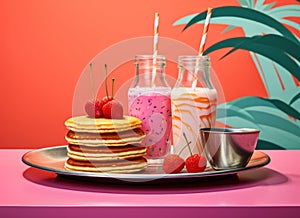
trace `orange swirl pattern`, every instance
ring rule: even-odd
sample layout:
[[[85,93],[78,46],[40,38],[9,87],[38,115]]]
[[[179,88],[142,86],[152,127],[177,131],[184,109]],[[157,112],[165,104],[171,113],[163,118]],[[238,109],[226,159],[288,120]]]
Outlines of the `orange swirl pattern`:
[[[172,117],[173,137],[173,141],[175,153],[178,153],[181,149],[186,143],[183,137],[183,131],[187,136],[188,140],[191,141],[191,146],[193,153],[202,153],[203,149],[201,143],[199,129],[206,127],[214,127],[216,118],[216,112],[217,96],[215,90],[211,91],[204,90],[199,89],[182,92],[182,89],[177,91],[176,90],[172,91]],[[189,155],[188,149],[184,149],[181,156],[185,158]]]

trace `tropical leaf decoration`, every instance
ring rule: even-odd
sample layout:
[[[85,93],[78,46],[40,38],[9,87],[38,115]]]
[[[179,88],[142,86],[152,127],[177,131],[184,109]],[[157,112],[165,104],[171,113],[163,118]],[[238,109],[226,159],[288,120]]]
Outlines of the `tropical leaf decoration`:
[[[223,7],[215,8],[212,13],[212,18],[215,17],[224,17],[228,16],[232,17],[236,17],[249,20],[249,21],[258,22],[267,26],[271,28],[273,28],[286,37],[296,42],[298,42],[297,38],[283,25],[279,22],[273,18],[265,14],[253,9],[240,7],[236,6],[225,6]],[[186,25],[183,30],[183,31],[191,26],[196,23],[197,23],[202,20],[205,20],[206,16],[206,11],[197,15],[190,20]]]
[[[277,99],[270,99],[255,97],[245,97],[223,104],[218,107],[217,119],[222,122],[230,123],[232,126],[239,127],[249,127],[261,129],[260,140],[267,142],[278,148],[285,149],[299,149],[300,127],[298,122],[291,122],[291,117],[299,121],[300,117],[300,113],[296,109]],[[263,143],[260,143],[260,148],[268,149],[268,147],[263,147]],[[223,112],[224,109],[227,112]],[[286,144],[288,141],[288,147]]]
[[[291,100],[289,103],[291,106],[294,102],[298,102],[296,101],[300,100],[300,93],[297,93]]]
[[[243,28],[244,36],[226,39],[215,43],[204,51],[205,55],[220,49],[227,48],[232,49],[220,58],[224,58],[240,49],[249,51],[259,73],[268,94],[268,98],[262,98],[254,96],[247,96],[219,105],[217,109],[217,120],[233,127],[244,127],[246,126],[261,129],[261,132],[258,144],[258,149],[300,149],[300,89],[299,85],[300,77],[300,45],[298,37],[285,26],[289,26],[297,30],[300,30],[300,24],[288,19],[291,17],[300,17],[300,5],[288,5],[276,7],[276,2],[267,3],[263,0],[238,0],[241,6],[229,6],[214,8],[211,18],[211,24],[225,24],[229,26],[222,32],[225,33],[237,27]],[[184,31],[194,24],[204,23],[207,11],[204,11],[198,14],[193,14],[182,18],[175,22],[174,25],[185,24]]]
[[[235,47],[231,50],[222,57],[223,58],[235,51],[239,49],[243,49],[257,53],[269,58],[279,64],[287,70],[292,74],[300,81],[300,68],[296,61],[300,61],[300,45],[288,39],[278,35],[269,34],[264,36],[244,37],[240,37],[224,40],[215,44],[206,50],[203,54],[206,55],[216,50],[229,47]],[[295,58],[296,60],[292,59]]]

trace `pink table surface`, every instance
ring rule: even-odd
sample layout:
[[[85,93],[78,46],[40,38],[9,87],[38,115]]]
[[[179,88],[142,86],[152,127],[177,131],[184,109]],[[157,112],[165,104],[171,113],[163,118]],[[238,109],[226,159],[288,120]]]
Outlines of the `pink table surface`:
[[[171,207],[179,206],[188,207],[223,207],[227,206],[232,207],[300,207],[300,174],[299,167],[300,151],[296,150],[270,151],[263,151],[271,157],[271,163],[264,167],[239,173],[238,176],[215,181],[194,183],[190,184],[168,185],[154,186],[122,185],[104,184],[80,181],[57,177],[56,174],[32,168],[22,163],[21,158],[24,153],[29,150],[4,150],[0,151],[1,178],[0,179],[0,206],[115,206],[156,206],[160,207],[164,206]]]

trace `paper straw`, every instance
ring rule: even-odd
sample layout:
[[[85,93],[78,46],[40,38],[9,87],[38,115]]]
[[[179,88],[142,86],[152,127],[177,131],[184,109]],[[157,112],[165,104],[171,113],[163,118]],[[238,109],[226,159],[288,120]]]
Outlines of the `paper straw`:
[[[212,10],[213,10],[212,8],[208,8],[207,11],[206,19],[205,22],[202,35],[201,41],[199,49],[198,55],[201,55],[202,57],[204,49],[206,41],[207,33],[209,28],[211,13],[212,15]]]
[[[204,46],[205,48],[206,39],[209,27],[211,14],[212,14],[212,8],[208,8],[204,26],[202,35],[199,49],[198,54],[199,56],[203,56]],[[194,80],[192,84],[192,88],[195,89],[197,84],[198,77],[197,74],[199,70],[198,71],[199,65],[199,61],[197,58],[195,69],[194,76]]]
[[[158,53],[158,38],[159,22],[159,16],[158,12],[155,12],[154,25],[154,35],[153,52],[153,62],[152,79],[152,86],[155,86],[156,68],[156,61]]]

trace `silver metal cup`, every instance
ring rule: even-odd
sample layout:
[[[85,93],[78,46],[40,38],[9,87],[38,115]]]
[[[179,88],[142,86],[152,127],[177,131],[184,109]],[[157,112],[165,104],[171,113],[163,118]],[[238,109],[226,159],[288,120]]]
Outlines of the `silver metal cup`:
[[[203,144],[206,157],[212,167],[216,170],[223,170],[237,168],[241,168],[245,167],[248,163],[256,147],[257,142],[260,131],[256,129],[244,128],[204,128],[200,129],[202,144]]]

